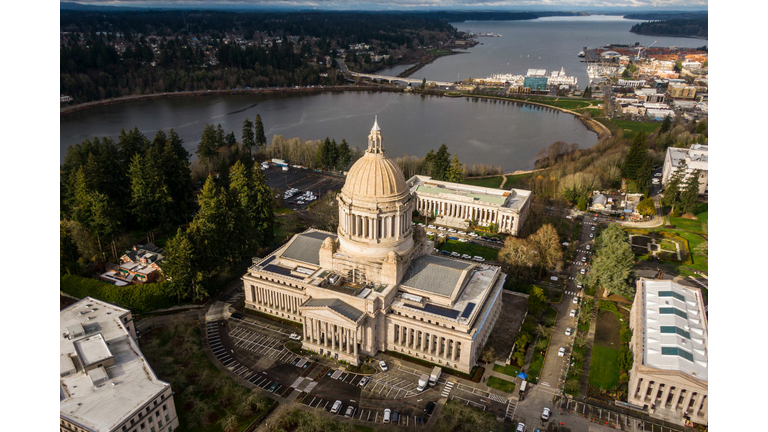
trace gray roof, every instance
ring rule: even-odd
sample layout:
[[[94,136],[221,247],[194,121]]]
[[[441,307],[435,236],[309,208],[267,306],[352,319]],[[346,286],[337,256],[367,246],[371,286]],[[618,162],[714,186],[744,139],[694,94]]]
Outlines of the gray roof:
[[[319,308],[326,307],[355,322],[363,315],[363,312],[352,306],[338,299],[310,299],[303,304],[302,307],[315,307]]]
[[[415,260],[412,264],[401,283],[401,285],[414,288],[423,291],[443,296],[450,297],[461,278],[463,272],[473,267],[473,264],[453,259],[432,255],[425,255]]]
[[[316,265],[320,265],[319,260],[319,251],[325,239],[330,236],[334,238],[338,236],[329,233],[318,231],[312,231],[295,235],[294,239],[281,255],[282,257]]]

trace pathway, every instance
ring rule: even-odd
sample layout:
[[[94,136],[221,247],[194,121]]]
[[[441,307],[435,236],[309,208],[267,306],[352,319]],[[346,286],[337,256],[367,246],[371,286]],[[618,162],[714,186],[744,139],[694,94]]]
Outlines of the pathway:
[[[588,381],[590,366],[592,351],[596,329],[599,299],[601,298],[602,288],[599,288],[596,293],[593,299],[593,303],[591,313],[590,326],[585,351],[585,355],[581,377],[581,381],[579,391],[579,398],[586,398],[588,393]]]

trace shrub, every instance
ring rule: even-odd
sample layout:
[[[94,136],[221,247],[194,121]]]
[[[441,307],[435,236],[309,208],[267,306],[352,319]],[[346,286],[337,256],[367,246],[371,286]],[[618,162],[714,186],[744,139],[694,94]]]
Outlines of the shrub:
[[[626,373],[622,373],[619,377],[619,383],[627,383],[629,379],[628,374]]]
[[[91,297],[128,309],[135,313],[140,313],[169,307],[176,304],[166,292],[166,283],[151,283],[140,285],[131,285],[120,287],[98,280],[72,275],[63,275],[61,279],[60,290],[70,295],[78,298]]]

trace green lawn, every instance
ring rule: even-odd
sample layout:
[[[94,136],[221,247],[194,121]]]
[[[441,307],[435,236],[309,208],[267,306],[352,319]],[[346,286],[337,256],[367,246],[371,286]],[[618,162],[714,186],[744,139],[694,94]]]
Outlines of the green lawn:
[[[493,370],[510,376],[512,377],[516,377],[520,371],[520,368],[512,365],[508,365],[502,366],[497,364],[493,366]]]
[[[491,188],[499,188],[503,180],[502,176],[493,176],[495,177],[479,178],[467,178],[462,181],[462,183],[470,185]]]
[[[498,250],[492,248],[471,243],[465,243],[454,240],[447,240],[438,247],[438,249],[450,252],[456,252],[460,254],[467,254],[471,256],[480,256],[487,260],[496,260],[498,255]]]
[[[507,393],[511,393],[514,391],[515,385],[514,383],[509,381],[492,376],[492,377],[488,378],[487,382],[487,386]]]
[[[697,219],[695,220],[684,218],[679,218],[669,217],[670,223],[678,229],[701,233],[704,233],[702,226],[703,223],[708,223],[708,204],[703,203],[698,205],[694,213]]]
[[[600,122],[610,127],[612,123],[615,127],[624,132],[624,137],[631,140],[641,131],[645,131],[648,134],[652,133],[660,127],[661,123],[657,122],[638,122],[623,120],[617,120],[601,119]]]
[[[504,184],[503,189],[509,190],[513,188],[524,188],[528,179],[536,173],[524,173],[526,174],[508,175],[506,176],[507,180]]]
[[[594,345],[592,353],[589,374],[589,384],[596,388],[605,389],[613,389],[618,385],[619,371],[618,359],[619,355],[619,350],[605,347],[598,345]]]
[[[432,432],[454,432],[477,431],[501,431],[506,430],[504,423],[497,421],[495,413],[487,412],[459,402],[448,400],[444,406],[439,417],[431,428]]]

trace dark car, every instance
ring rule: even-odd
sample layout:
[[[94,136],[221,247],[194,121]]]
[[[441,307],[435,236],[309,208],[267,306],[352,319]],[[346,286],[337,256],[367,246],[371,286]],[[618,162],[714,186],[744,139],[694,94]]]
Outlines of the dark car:
[[[424,424],[423,417],[419,416],[417,416],[415,420],[417,425],[422,425]]]
[[[241,313],[237,312],[231,314],[231,318],[238,319],[238,320],[242,320],[244,317],[245,316]]]
[[[269,387],[268,391],[271,393],[275,392],[279,385],[277,382],[275,382]]]
[[[396,410],[392,412],[391,421],[393,423],[398,423],[399,417],[399,412]]]
[[[450,255],[450,252],[443,250],[441,250],[440,253],[444,255]]]
[[[426,406],[424,410],[424,411],[427,415],[431,415],[434,410],[435,406],[436,406],[435,402],[429,402]]]

